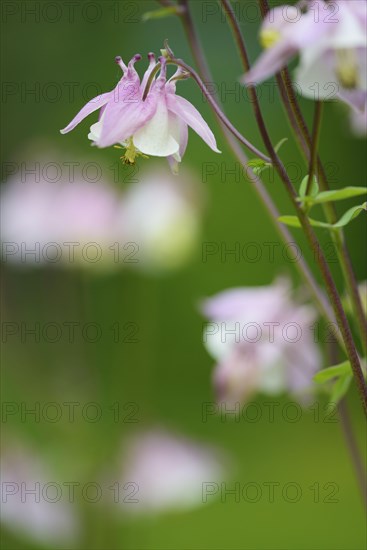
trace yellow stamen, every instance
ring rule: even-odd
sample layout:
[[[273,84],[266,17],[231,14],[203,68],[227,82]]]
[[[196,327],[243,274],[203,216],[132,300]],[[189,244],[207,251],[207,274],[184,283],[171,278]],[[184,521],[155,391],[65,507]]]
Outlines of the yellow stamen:
[[[349,48],[342,48],[336,50],[337,65],[335,70],[339,80],[343,87],[349,89],[355,89],[358,85],[359,80],[357,59],[354,50]]]
[[[135,146],[133,142],[133,138],[131,137],[124,142],[125,152],[120,158],[124,164],[131,165],[135,165],[136,160],[134,160],[138,157],[149,158],[148,156],[140,152]],[[122,149],[122,147],[118,146],[114,146],[117,148]]]
[[[280,39],[281,35],[279,31],[270,29],[266,29],[268,30],[263,30],[260,34],[260,42],[263,48],[266,49],[273,47]]]

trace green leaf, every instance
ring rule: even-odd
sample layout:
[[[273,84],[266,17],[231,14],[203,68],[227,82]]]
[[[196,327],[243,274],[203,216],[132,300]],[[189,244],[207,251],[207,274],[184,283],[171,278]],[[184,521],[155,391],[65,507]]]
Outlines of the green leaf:
[[[308,176],[309,175],[305,176],[301,183],[299,191],[299,195],[300,195],[299,199],[303,202],[306,198],[306,193],[308,181]],[[316,178],[314,175],[312,183],[309,196],[307,196],[307,200],[312,201],[313,197],[317,196],[319,189],[318,183]]]
[[[253,159],[252,159],[247,162],[247,166],[254,167],[259,167],[263,166],[267,164],[264,160],[257,158]]]
[[[180,6],[168,6],[160,9],[147,12],[142,15],[142,21],[146,21],[154,19],[159,19],[171,16],[173,15],[177,15],[181,13],[182,9]]]
[[[284,138],[282,139],[275,145],[274,149],[277,154],[278,152],[282,146],[287,140],[288,142],[288,138]]]
[[[278,218],[278,221],[288,226],[293,227],[301,228],[302,227],[300,222],[297,216],[287,215],[286,215]]]
[[[366,202],[361,205],[353,207],[346,212],[345,213],[340,219],[339,221],[332,226],[336,228],[343,227],[349,223],[360,214],[363,210],[367,212],[367,202]]]
[[[330,403],[336,404],[340,402],[340,401],[344,396],[347,392],[351,382],[353,378],[353,376],[349,374],[345,374],[338,379],[334,384],[330,397]]]
[[[260,175],[263,171],[271,167],[273,165],[271,164],[266,162],[262,159],[256,158],[249,161],[248,160],[247,166],[251,168],[256,175]]]
[[[364,210],[367,211],[367,202],[361,205],[353,207],[343,214],[339,221],[334,224],[330,224],[309,218],[310,226],[322,228],[331,229],[331,230],[346,226]],[[280,222],[291,227],[301,228],[302,227],[300,222],[296,216],[285,215],[278,218]]]
[[[330,396],[330,403],[337,404],[345,395],[353,378],[350,362],[347,360],[339,364],[329,367],[318,372],[313,378],[314,382],[321,384],[329,382],[333,379],[336,378],[332,386]]]
[[[315,197],[310,196],[306,197],[301,197],[303,202],[311,202],[314,204],[319,204],[327,202],[343,200],[353,197],[365,194],[367,193],[367,188],[363,187],[346,187],[339,190],[334,190],[326,191],[318,193]]]
[[[346,374],[350,374],[351,370],[350,361],[345,361],[341,363],[324,369],[318,372],[313,378],[315,382],[319,383],[323,383],[328,381],[333,378],[341,376]]]

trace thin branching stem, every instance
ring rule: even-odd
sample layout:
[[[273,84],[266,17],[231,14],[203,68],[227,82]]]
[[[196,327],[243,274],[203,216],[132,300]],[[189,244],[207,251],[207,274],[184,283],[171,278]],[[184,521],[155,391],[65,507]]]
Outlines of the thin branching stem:
[[[197,83],[201,91],[217,116],[230,132],[247,148],[258,157],[268,163],[271,162],[270,158],[259,150],[237,130],[233,124],[229,120],[216,102],[214,101],[210,92],[200,77],[193,68],[185,64],[182,60],[174,58],[172,52],[170,52],[170,56],[167,60],[167,64],[172,64],[184,68]],[[148,95],[150,88],[155,77],[160,68],[160,63],[157,63],[150,74],[141,100],[145,101]]]
[[[320,271],[344,341],[347,355],[351,365],[365,413],[367,416],[367,387],[349,323],[331,272],[324,254],[314,231],[307,216],[301,207],[297,199],[297,194],[283,164],[274,148],[264,120],[259,102],[254,88],[251,97],[256,119],[260,132],[273,164],[280,178],[283,183],[296,212],[310,247],[313,252]],[[245,43],[235,14],[229,0],[221,0],[221,4],[225,12],[237,43],[245,72],[250,71],[250,64]]]
[[[311,191],[314,176],[318,176],[317,170],[318,147],[321,128],[323,105],[322,101],[316,101],[315,106],[313,128],[311,146],[311,152],[309,164],[309,171],[306,191],[306,195],[309,195]]]
[[[181,4],[185,8],[180,17],[182,22],[196,63],[198,67],[203,80],[211,83],[213,79],[193,21],[187,0],[181,0]],[[294,240],[292,235],[285,225],[278,223],[278,219],[280,214],[272,198],[258,175],[257,176],[249,166],[246,172],[260,200],[264,206],[277,232],[282,240],[286,244],[293,244]],[[335,317],[332,309],[328,301],[314,277],[312,272],[303,256],[300,258],[295,258],[295,264],[298,269],[300,275],[304,280],[310,290],[321,315],[332,324],[335,324]],[[246,166],[248,160],[238,142],[222,123],[219,118],[218,121],[225,138],[230,148],[242,166]],[[340,345],[344,350],[344,342],[338,330],[337,337]]]
[[[310,162],[312,143],[312,139],[293,87],[288,68],[286,66],[281,72],[276,74],[276,78],[283,106],[284,106],[289,122],[301,151],[306,159],[306,162]],[[346,243],[343,230],[339,227],[336,231],[332,231],[331,236],[335,245],[338,257],[346,286],[349,293],[354,311],[361,342],[365,354],[367,354],[367,319],[364,311],[356,277],[354,271],[349,252]],[[318,155],[317,160],[317,169],[320,188],[324,191],[331,189],[330,188],[324,167]],[[325,203],[323,207],[328,223],[333,224],[337,221],[336,209],[332,203]],[[269,7],[268,0],[259,0],[262,16],[265,17],[269,11]]]

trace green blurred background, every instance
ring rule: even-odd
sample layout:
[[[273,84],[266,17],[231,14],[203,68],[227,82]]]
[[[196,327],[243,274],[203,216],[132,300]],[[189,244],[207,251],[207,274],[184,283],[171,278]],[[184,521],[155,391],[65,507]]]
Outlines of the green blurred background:
[[[265,497],[256,503],[215,500],[191,512],[163,514],[153,519],[140,519],[130,522],[95,505],[83,506],[84,536],[80,549],[229,549],[234,550],[363,549],[366,542],[366,527],[361,500],[339,422],[315,422],[313,412],[305,413],[298,423],[288,423],[278,414],[273,424],[264,416],[259,422],[222,422],[219,416],[202,421],[202,403],[214,400],[210,380],[213,362],[202,345],[203,320],[197,308],[198,300],[232,286],[270,284],[277,273],[290,272],[296,284],[299,279],[294,267],[278,253],[273,264],[265,256],[259,262],[237,261],[230,255],[223,263],[219,254],[202,262],[202,242],[225,243],[230,248],[239,243],[278,241],[273,228],[249,182],[229,174],[221,178],[221,170],[232,169],[236,161],[229,152],[213,116],[193,81],[179,84],[179,93],[194,103],[214,130],[223,156],[216,156],[192,131],[184,163],[201,176],[207,162],[217,163],[219,173],[209,176],[204,184],[208,198],[201,241],[191,261],[181,270],[157,276],[126,270],[104,275],[47,269],[18,269],[5,265],[2,270],[3,295],[2,308],[3,322],[98,322],[106,329],[100,343],[22,343],[15,337],[2,346],[2,400],[13,402],[99,402],[105,411],[114,403],[136,402],[138,423],[114,422],[107,414],[102,422],[22,422],[17,414],[2,424],[2,430],[38,448],[60,474],[60,479],[91,481],[101,469],[115,468],[116,450],[129,434],[158,424],[226,450],[233,460],[232,482],[298,482],[304,494],[297,504],[278,498],[270,504]],[[15,89],[3,87],[2,112],[2,162],[29,160],[29,149],[60,151],[71,160],[94,159],[108,167],[116,161],[115,149],[90,150],[86,137],[90,118],[65,137],[58,133],[97,89],[91,85],[88,98],[80,93],[86,83],[98,83],[100,92],[110,90],[121,76],[113,58],[120,54],[125,62],[138,52],[144,55],[149,51],[159,52],[166,37],[177,55],[193,65],[192,56],[179,20],[171,18],[141,22],[141,14],[157,8],[155,1],[122,2],[105,1],[94,3],[102,13],[96,22],[87,21],[96,14],[92,5],[81,15],[89,2],[77,2],[73,23],[63,2],[61,18],[51,23],[56,12],[50,2],[4,2],[2,18],[2,81],[16,85]],[[236,87],[242,69],[230,35],[214,2],[191,1],[195,21],[214,76],[221,89],[226,114],[250,140],[262,147],[249,102],[222,91]],[[321,155],[330,166],[333,186],[362,185],[366,177],[365,142],[351,135],[345,110],[338,104],[329,102],[326,106],[321,139]],[[277,97],[271,102],[264,87],[262,103],[274,143],[285,137],[291,138],[281,149],[285,164],[296,161],[306,174]],[[366,277],[364,220],[357,219],[346,231],[352,257],[359,281]],[[112,343],[110,327],[115,323],[133,322],[139,325],[138,343]],[[328,481],[339,485],[338,503],[314,502],[310,486],[318,482],[322,488]],[[363,451],[365,426],[354,387],[347,398]],[[257,38],[258,22],[241,21],[253,61],[260,51]],[[267,186],[283,214],[292,212],[277,177],[272,183],[266,175]],[[28,549],[40,547],[3,529],[3,549]],[[52,81],[63,91],[53,102],[42,97],[42,91]],[[40,100],[31,95],[22,98],[20,91],[25,84],[40,86]],[[22,8],[36,4],[42,6],[38,22],[31,14],[22,16]],[[312,102],[300,101],[308,120],[312,120]],[[76,82],[74,101],[69,100],[66,82]],[[341,279],[336,264],[330,264],[341,289]],[[316,268],[302,238],[302,251]],[[328,243],[328,235],[320,231],[321,242]],[[166,168],[164,159],[153,162]],[[287,397],[280,397],[281,404],[287,404]]]

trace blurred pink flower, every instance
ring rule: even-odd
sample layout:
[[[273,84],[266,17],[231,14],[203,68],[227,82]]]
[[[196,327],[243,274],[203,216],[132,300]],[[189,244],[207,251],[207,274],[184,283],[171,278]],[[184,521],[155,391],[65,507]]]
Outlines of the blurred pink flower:
[[[174,178],[169,171],[158,171],[141,176],[140,181],[123,192],[119,192],[105,182],[91,183],[77,178],[71,184],[66,177],[55,183],[43,180],[36,182],[32,175],[27,176],[25,184],[14,176],[1,188],[1,235],[3,260],[21,265],[41,266],[47,264],[57,267],[75,267],[106,271],[123,267],[130,267],[147,271],[164,271],[179,267],[187,261],[197,242],[200,228],[200,200],[195,179],[190,172]]]
[[[149,54],[150,63],[141,83],[139,76],[134,67],[134,63],[141,59],[141,55],[134,55],[127,68],[120,57],[115,59],[125,73],[114,90],[91,100],[60,133],[68,133],[87,116],[96,110],[101,108],[99,121],[91,126],[89,137],[97,147],[106,147],[118,144],[127,149],[122,159],[129,164],[134,164],[138,155],[148,155],[168,158],[175,171],[185,152],[188,139],[188,126],[192,127],[211,149],[219,153],[214,135],[200,114],[191,103],[176,94],[176,82],[184,76],[180,68],[175,75],[167,81],[166,73],[167,69],[165,57],[160,57],[160,76],[152,80],[146,98],[144,92],[155,65],[154,54]]]
[[[99,183],[93,184],[82,181],[50,183],[46,181],[21,183],[13,180],[5,184],[1,192],[2,212],[2,233],[3,253],[8,245],[10,251],[5,260],[23,264],[41,265],[48,263],[60,266],[92,266],[105,268],[113,259],[113,253],[105,253],[119,237],[117,220],[118,208],[118,196],[111,187]]]
[[[266,50],[260,57],[254,66],[244,77],[245,84],[250,85],[259,83],[273,75],[286,65],[295,55],[300,54],[300,63],[295,76],[295,83],[303,95],[310,98],[324,100],[337,96],[359,110],[363,110],[367,98],[366,51],[367,46],[366,27],[366,0],[338,0],[328,3],[321,0],[308,0],[296,6],[284,5],[271,10],[264,21],[261,31],[261,40]]]
[[[134,484],[136,493],[134,497],[137,502],[126,502],[125,510],[134,513],[153,513],[168,510],[185,510],[200,505],[203,501],[203,484],[207,482],[220,483],[224,478],[224,470],[222,459],[217,450],[159,430],[154,430],[138,436],[131,442],[124,459],[123,485],[129,483]]]
[[[55,475],[50,472],[48,467],[39,456],[19,443],[13,443],[1,454],[1,520],[5,527],[18,535],[29,537],[40,544],[55,548],[72,548],[79,537],[79,520],[76,513],[75,507],[70,504],[66,498],[53,501],[58,487],[63,487],[55,481]],[[48,491],[46,485],[51,484]]]
[[[293,301],[289,281],[280,278],[272,285],[261,287],[245,287],[227,290],[203,302],[202,311],[211,321],[207,326],[204,333],[204,342],[209,353],[218,361],[214,371],[213,378],[218,400],[231,404],[242,403],[258,392],[274,395],[284,392],[300,395],[307,393],[312,387],[312,377],[321,368],[321,359],[319,351],[312,338],[313,334],[311,326],[317,315],[311,306],[300,305]]]

